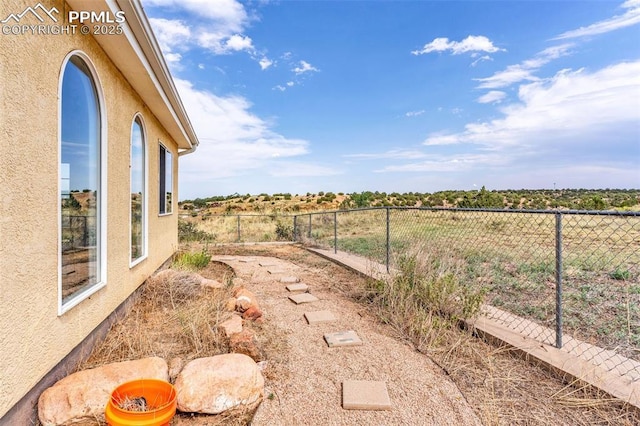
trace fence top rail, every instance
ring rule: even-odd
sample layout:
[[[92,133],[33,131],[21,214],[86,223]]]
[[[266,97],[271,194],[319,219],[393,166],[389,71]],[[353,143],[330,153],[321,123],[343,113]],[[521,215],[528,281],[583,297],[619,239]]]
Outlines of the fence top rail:
[[[419,207],[385,206],[369,207],[355,209],[312,212],[296,214],[294,217],[337,213],[344,212],[342,213],[369,211],[376,210],[406,210],[429,211],[472,212],[482,212],[499,213],[520,214],[575,215],[630,217],[640,217],[640,211],[625,211],[603,210],[562,210],[556,209],[546,210],[509,209],[487,208],[460,208],[438,207]]]

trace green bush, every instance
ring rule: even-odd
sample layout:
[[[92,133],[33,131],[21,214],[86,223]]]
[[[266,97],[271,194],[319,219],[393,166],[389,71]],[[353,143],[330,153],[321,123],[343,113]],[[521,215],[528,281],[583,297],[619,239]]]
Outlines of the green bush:
[[[293,241],[293,226],[284,224],[279,220],[276,225],[276,239],[280,241]]]
[[[197,270],[202,269],[208,265],[211,259],[211,256],[204,247],[201,252],[186,252],[178,254],[175,258],[173,262],[173,267],[177,269],[193,270]]]
[[[209,242],[215,240],[215,235],[210,234],[204,231],[197,229],[196,225],[192,223],[182,220],[178,220],[178,236],[180,242]],[[202,219],[205,220],[207,215],[203,215]]]

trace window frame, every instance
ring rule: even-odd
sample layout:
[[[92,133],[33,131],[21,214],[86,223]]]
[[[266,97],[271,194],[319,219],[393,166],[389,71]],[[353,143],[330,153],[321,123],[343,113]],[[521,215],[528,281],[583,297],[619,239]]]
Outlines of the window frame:
[[[57,240],[58,260],[58,289],[57,293],[58,305],[58,316],[61,316],[103,288],[107,285],[107,188],[108,173],[107,164],[107,113],[105,100],[101,82],[95,66],[87,54],[80,50],[73,50],[66,55],[62,63],[59,75],[58,88],[58,106],[57,127],[58,141],[57,164],[58,173],[57,186],[58,190],[57,217],[58,236]],[[99,176],[98,197],[99,203],[95,217],[98,222],[97,249],[98,278],[96,283],[72,295],[67,301],[63,303],[62,250],[62,208],[59,198],[63,190],[61,182],[62,178],[62,96],[63,82],[67,66],[73,57],[77,57],[82,60],[90,74],[94,89],[98,108],[98,121],[100,126],[99,137],[99,165],[100,169]]]
[[[142,246],[143,253],[136,260],[132,259],[132,223],[131,201],[130,199],[129,212],[129,256],[130,268],[132,268],[148,258],[148,169],[148,148],[146,126],[142,114],[138,112],[134,115],[131,126],[130,151],[130,180],[129,184],[131,193],[132,176],[131,173],[131,167],[133,167],[133,159],[131,154],[131,150],[133,146],[133,130],[136,122],[139,122],[142,139],[143,171],[143,181],[142,208],[142,237],[143,241]]]
[[[158,206],[159,210],[159,216],[169,216],[173,214],[174,196],[174,187],[173,158],[174,154],[167,148],[165,144],[159,141],[158,161],[159,168],[158,173],[158,186],[159,202]],[[167,194],[166,181],[167,171],[169,171],[171,179],[171,200],[169,205],[169,209],[167,209]],[[167,153],[171,156],[171,160],[169,164],[167,164],[166,157]],[[162,154],[163,149],[165,153],[164,158]]]

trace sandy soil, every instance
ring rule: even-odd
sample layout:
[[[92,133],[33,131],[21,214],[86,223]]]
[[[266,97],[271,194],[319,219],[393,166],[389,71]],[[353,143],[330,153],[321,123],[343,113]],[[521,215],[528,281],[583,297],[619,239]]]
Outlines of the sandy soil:
[[[384,334],[375,320],[367,315],[361,306],[347,299],[335,287],[349,284],[341,281],[349,277],[332,275],[330,270],[308,266],[299,266],[286,260],[259,256],[214,256],[214,260],[221,261],[233,267],[237,276],[234,283],[244,285],[258,296],[271,332],[283,336],[287,356],[268,361],[266,376],[265,400],[256,412],[253,425],[415,425],[477,425],[481,423],[456,386],[434,363],[405,344]],[[373,380],[386,382],[393,409],[389,411],[367,411],[343,410],[341,404],[341,389],[343,380]],[[288,299],[289,294],[280,278],[294,276],[310,287],[310,293],[319,298],[317,303],[296,305]],[[363,346],[342,348],[329,348],[323,338],[323,334],[353,329],[363,341]],[[308,325],[303,313],[318,310],[329,310],[337,316],[336,322]]]

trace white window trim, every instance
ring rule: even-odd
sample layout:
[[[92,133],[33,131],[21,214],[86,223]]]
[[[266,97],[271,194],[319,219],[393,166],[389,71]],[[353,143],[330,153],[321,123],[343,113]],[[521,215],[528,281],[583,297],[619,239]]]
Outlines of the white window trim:
[[[58,153],[57,157],[58,165],[58,199],[62,190],[60,182],[61,170],[62,137],[61,133],[62,129],[62,87],[65,69],[71,57],[78,56],[85,62],[91,74],[95,88],[100,112],[100,185],[99,189],[100,195],[100,210],[98,214],[100,222],[100,266],[100,279],[96,284],[76,294],[66,302],[62,303],[62,251],[61,247],[62,235],[61,216],[62,210],[59,198],[57,203],[58,249],[58,316],[61,316],[107,285],[107,197],[106,193],[107,187],[107,145],[107,111],[101,82],[95,67],[87,54],[80,50],[74,50],[67,54],[63,61],[59,76],[58,91],[58,115],[57,119],[58,131]]]
[[[129,251],[130,268],[132,268],[139,264],[148,258],[148,209],[149,175],[148,171],[149,167],[149,156],[146,129],[146,125],[142,114],[138,112],[134,116],[132,122],[132,130],[136,119],[139,119],[141,124],[143,140],[144,164],[144,181],[143,208],[142,206],[143,214],[143,248],[144,252],[143,256],[139,257],[135,261],[131,261],[131,233],[129,236],[130,238]],[[129,207],[129,225],[131,228],[131,210]]]
[[[174,158],[175,154],[161,141],[159,141],[159,146],[164,147],[165,151],[171,154],[171,163],[170,167],[172,180],[171,185],[171,191],[172,195],[171,202],[171,211],[166,213],[159,212],[158,216],[161,217],[169,216],[173,215],[174,211],[174,205],[175,193],[174,189],[175,185],[174,169],[173,164],[174,166]],[[160,190],[160,170],[158,170],[158,193]],[[159,166],[160,149],[158,151],[158,164]],[[164,196],[166,197],[166,192]],[[165,208],[166,211],[166,205]]]

